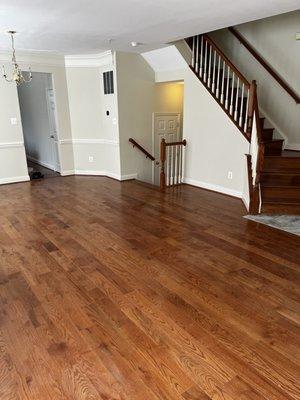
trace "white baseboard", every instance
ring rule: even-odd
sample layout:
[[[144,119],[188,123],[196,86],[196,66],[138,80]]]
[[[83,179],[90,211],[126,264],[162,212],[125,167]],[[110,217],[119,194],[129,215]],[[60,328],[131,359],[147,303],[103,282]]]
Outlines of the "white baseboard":
[[[249,211],[249,201],[247,200],[243,197],[241,199],[247,211]]]
[[[286,150],[293,150],[300,151],[300,144],[298,143],[287,143],[284,148]]]
[[[205,189],[211,190],[217,192],[235,197],[242,199],[243,195],[242,192],[227,188],[222,186],[216,185],[201,181],[199,181],[189,178],[184,178],[184,183],[188,184]]]
[[[27,154],[27,159],[28,159],[33,162],[42,166],[51,170],[54,170],[54,167],[51,165],[43,161],[37,159],[28,155]]]
[[[100,176],[104,176],[108,177],[121,181],[135,179],[137,178],[137,174],[132,174],[122,175],[111,173],[106,171],[84,170],[77,170],[73,171],[73,174],[78,175],[83,175]]]
[[[75,170],[65,170],[60,172],[61,176],[68,176],[73,175],[75,174]]]
[[[30,179],[28,175],[23,175],[25,176],[19,176],[4,178],[0,178],[0,185],[5,184],[16,183],[21,182],[25,182],[30,181]]]

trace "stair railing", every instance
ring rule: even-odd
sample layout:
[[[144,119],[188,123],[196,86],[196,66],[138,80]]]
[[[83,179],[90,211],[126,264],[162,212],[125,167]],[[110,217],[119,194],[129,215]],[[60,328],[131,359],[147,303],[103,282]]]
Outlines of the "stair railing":
[[[251,111],[251,85],[243,75],[234,65],[210,37],[205,34],[195,36],[187,40],[191,48],[192,52],[191,63],[190,67],[202,82],[207,89],[247,139],[250,140],[250,134],[252,127],[252,120],[249,111]]]
[[[277,82],[294,100],[296,104],[300,104],[300,97],[296,91],[278,74],[275,70],[257,51],[234,27],[229,27],[228,29],[250,53],[268,72]]]
[[[155,158],[146,150],[132,138],[129,138],[129,142],[134,146],[132,147],[135,147],[141,151],[146,157],[147,159],[148,157],[151,161],[155,161]]]
[[[162,139],[160,147],[161,168],[160,177],[160,188],[163,190],[168,187],[173,187],[181,185],[183,182],[184,175],[185,153],[186,140],[174,142],[167,143],[164,138]]]
[[[262,125],[260,119],[258,103],[257,92],[257,86],[256,81],[252,81],[251,87],[252,89],[252,105],[250,111],[252,115],[253,121],[251,132],[250,150],[249,151],[251,159],[252,175],[252,182],[249,182],[250,188],[249,186],[250,199],[249,212],[252,214],[256,214],[260,213],[261,205],[261,189],[260,185],[261,179],[261,174],[263,169],[264,159],[265,146],[263,140],[263,132]]]

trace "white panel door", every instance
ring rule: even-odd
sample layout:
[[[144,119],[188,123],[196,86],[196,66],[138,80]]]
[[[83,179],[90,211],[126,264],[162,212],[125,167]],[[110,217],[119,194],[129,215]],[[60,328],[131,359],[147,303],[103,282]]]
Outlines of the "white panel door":
[[[60,164],[58,148],[58,139],[57,124],[56,109],[56,105],[54,91],[53,89],[46,89],[47,99],[48,111],[50,126],[50,133],[49,137],[50,145],[50,149],[52,157],[52,163],[54,171],[56,171],[60,172]]]
[[[154,174],[154,184],[159,186],[160,166],[160,143],[163,138],[168,142],[174,142],[180,140],[180,113],[155,113],[154,115],[153,122],[154,126],[153,130],[154,134],[154,155],[155,159]]]

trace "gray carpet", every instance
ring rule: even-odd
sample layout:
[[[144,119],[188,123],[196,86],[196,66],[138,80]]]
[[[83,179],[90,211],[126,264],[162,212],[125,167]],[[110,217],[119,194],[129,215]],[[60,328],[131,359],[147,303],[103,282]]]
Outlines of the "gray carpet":
[[[292,215],[248,215],[244,217],[246,218],[253,221],[254,221],[288,232],[300,236],[300,216]]]

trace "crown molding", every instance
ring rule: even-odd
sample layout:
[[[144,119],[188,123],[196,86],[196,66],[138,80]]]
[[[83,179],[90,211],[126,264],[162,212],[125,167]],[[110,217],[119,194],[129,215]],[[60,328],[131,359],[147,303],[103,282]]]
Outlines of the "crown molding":
[[[32,51],[32,52],[17,51],[17,61],[20,66],[27,66],[27,64],[34,65],[44,65],[51,66],[64,67],[65,63],[64,56],[58,54],[46,52],[36,52]],[[0,63],[11,63],[11,59],[12,55],[11,51],[0,51]]]
[[[113,53],[110,51],[106,51],[101,53],[96,54],[80,55],[71,55],[65,56],[65,66],[68,67],[101,67],[113,64]]]

